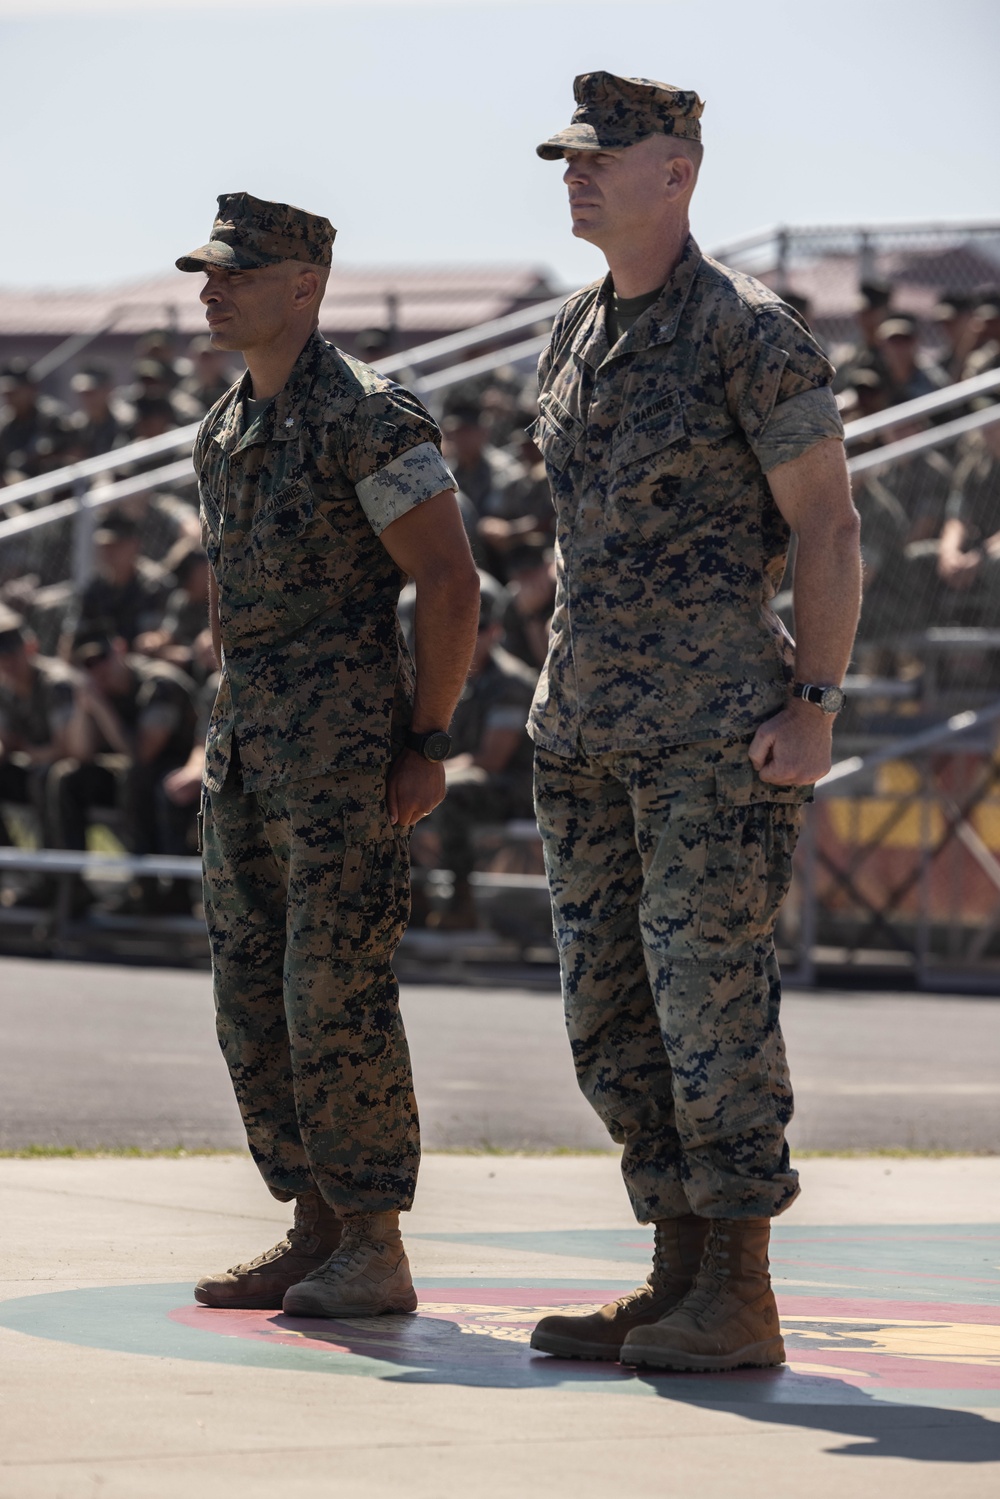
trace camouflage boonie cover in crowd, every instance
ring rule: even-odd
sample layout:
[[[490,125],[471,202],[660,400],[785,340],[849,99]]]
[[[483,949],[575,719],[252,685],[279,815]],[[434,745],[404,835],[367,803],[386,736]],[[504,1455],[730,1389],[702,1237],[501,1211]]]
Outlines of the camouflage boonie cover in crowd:
[[[332,264],[332,247],[336,232],[329,220],[287,204],[260,200],[245,192],[219,195],[217,215],[207,244],[178,259],[175,263],[180,271],[201,272],[208,266],[224,269],[255,269],[292,259],[325,268]]]
[[[413,395],[330,345],[317,332],[309,339],[284,389],[244,432],[243,399],[251,388],[248,374],[207,414],[195,444],[204,541],[218,581],[224,660],[219,694],[209,728],[205,777],[209,790],[222,790],[236,732],[245,790],[323,773],[341,766],[386,767],[391,757],[391,732],[406,726],[412,689],[412,666],[399,630],[395,607],[404,578],[378,537],[396,518],[455,483],[440,453],[438,428]]]
[[[533,430],[543,452],[557,514],[557,596],[549,651],[528,725],[536,745],[569,756],[581,745],[589,754],[730,736],[746,737],[785,701],[792,668],[791,643],[770,605],[784,571],[790,532],[768,489],[767,471],[799,456],[821,439],[842,437],[843,428],[829,384],[834,371],[800,318],[761,283],[713,262],[689,239],[679,264],[658,299],[611,350],[605,324],[611,277],[576,294],[559,313],[539,367],[539,418]]]
[[[580,1089],[623,1149],[622,1172],[635,1214],[642,1223],[693,1212],[709,1218],[774,1216],[788,1206],[799,1190],[784,1135],[794,1102],[779,1020],[780,984],[772,937],[776,916],[787,891],[805,788],[768,786],[755,774],[744,741],[712,741],[629,753],[568,757],[536,752],[536,802],[554,911],[567,1027]]]
[[[576,76],[573,92],[577,103],[570,126],[551,137],[536,148],[538,155],[547,160],[557,160],[568,150],[623,149],[657,133],[698,142],[701,137],[700,117],[704,106],[697,93],[643,78],[622,77],[603,70]]]

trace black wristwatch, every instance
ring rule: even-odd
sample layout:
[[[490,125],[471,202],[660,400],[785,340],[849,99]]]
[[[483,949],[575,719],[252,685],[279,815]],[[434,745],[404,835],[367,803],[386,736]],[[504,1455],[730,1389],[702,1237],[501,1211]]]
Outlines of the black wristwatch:
[[[794,683],[791,696],[802,699],[818,707],[825,713],[832,715],[838,713],[845,704],[845,692],[839,686]]]
[[[446,760],[451,752],[452,742],[450,735],[441,729],[420,734],[408,729],[404,735],[404,742],[407,748],[411,749],[422,755],[429,761],[436,763]]]

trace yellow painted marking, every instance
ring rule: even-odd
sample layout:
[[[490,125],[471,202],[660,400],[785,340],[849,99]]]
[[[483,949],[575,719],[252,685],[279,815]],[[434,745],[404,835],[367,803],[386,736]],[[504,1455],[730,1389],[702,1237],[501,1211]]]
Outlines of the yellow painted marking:
[[[1000,1326],[946,1322],[935,1323],[924,1320],[878,1319],[859,1317],[795,1317],[782,1317],[784,1328],[813,1345],[832,1351],[853,1351],[940,1363],[971,1364],[1000,1369]]]

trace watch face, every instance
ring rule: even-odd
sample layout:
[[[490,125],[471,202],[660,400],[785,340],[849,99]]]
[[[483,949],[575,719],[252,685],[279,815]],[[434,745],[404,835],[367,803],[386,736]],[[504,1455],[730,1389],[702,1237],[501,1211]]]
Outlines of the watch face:
[[[843,690],[837,687],[827,687],[823,691],[820,701],[821,708],[828,713],[834,713],[839,712],[843,705],[845,698]]]
[[[451,748],[451,737],[443,731],[437,731],[428,735],[425,740],[422,752],[426,759],[436,762],[444,761],[449,755]]]

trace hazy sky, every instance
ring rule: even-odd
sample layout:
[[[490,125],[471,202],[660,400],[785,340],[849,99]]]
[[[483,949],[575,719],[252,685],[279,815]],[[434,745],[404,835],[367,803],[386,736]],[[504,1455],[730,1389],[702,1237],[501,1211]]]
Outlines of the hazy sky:
[[[284,3],[110,0],[0,0],[5,211],[0,222],[0,285],[89,284],[155,273],[207,237],[219,191],[245,190],[327,214],[339,229],[336,256],[351,263],[526,262],[548,266],[563,283],[577,285],[604,268],[597,251],[571,239],[559,167],[534,156],[536,142],[570,121],[573,74],[600,67],[695,88],[707,102],[702,124],[708,154],[695,202],[695,232],[707,249],[771,223],[825,223],[952,218],[1000,219],[1000,4],[995,0],[646,0],[607,0],[606,4],[508,0]]]

